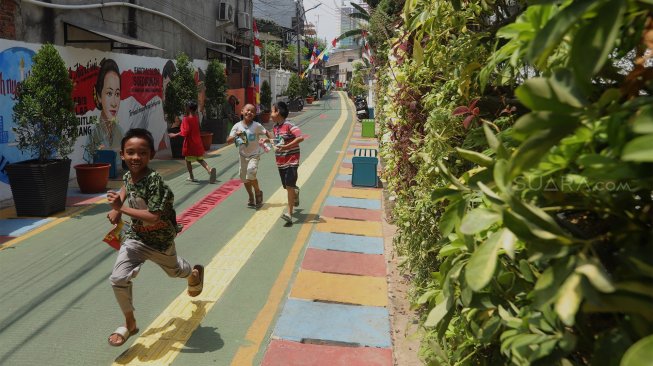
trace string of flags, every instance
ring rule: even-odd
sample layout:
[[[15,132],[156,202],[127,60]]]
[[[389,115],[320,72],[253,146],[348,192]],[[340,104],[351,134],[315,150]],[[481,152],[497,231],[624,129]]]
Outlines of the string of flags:
[[[334,38],[332,42],[324,49],[317,55],[318,48],[317,50],[317,43],[314,44],[313,51],[310,62],[307,68],[299,77],[304,78],[315,65],[321,61],[327,62],[329,57],[329,52],[336,47],[337,42],[337,38]]]
[[[253,61],[255,73],[253,73],[254,95],[255,102],[257,113],[261,113],[260,96],[260,69],[261,43],[259,39],[259,34],[255,19],[252,26],[253,30],[254,52]]]

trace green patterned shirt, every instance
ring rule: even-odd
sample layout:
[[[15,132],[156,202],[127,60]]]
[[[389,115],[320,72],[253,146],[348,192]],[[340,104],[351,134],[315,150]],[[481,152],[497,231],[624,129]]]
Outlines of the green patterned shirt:
[[[126,233],[126,237],[132,239],[137,240],[159,251],[165,251],[173,244],[175,236],[181,231],[181,226],[177,225],[175,211],[173,207],[174,199],[174,195],[170,188],[166,185],[163,179],[156,171],[150,169],[144,178],[135,183],[131,183],[131,172],[124,173],[123,180],[126,191],[126,201],[131,208],[140,209],[146,209],[151,212],[160,212],[160,220],[155,223],[146,223],[141,220],[134,218],[131,219],[131,224]]]

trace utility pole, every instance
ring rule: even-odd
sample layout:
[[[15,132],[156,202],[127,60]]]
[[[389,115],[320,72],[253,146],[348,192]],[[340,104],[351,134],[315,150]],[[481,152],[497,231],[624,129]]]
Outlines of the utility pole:
[[[297,36],[297,64],[298,74],[301,74],[301,56],[300,37],[300,14],[301,8],[300,1],[302,0],[297,0],[296,16]]]

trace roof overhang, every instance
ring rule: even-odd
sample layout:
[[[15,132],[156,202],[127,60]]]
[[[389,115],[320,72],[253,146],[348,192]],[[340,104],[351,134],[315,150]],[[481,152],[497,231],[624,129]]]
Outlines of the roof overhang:
[[[212,56],[212,53],[220,53],[239,62],[246,61],[250,61],[253,59],[248,57],[237,54],[223,50],[212,48],[207,48],[207,59],[209,60],[214,59],[216,58],[214,54]]]
[[[158,47],[143,41],[123,35],[94,27],[66,21],[64,23],[64,44],[86,43],[87,44],[92,43],[109,44],[112,50],[115,49],[151,49],[165,51],[164,49]]]

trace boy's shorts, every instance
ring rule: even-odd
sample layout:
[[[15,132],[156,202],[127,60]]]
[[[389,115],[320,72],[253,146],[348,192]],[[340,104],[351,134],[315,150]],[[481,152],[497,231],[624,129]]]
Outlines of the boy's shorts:
[[[239,155],[240,161],[240,166],[239,171],[240,179],[244,182],[252,180],[256,180],[257,173],[260,156],[256,155],[251,157],[244,157],[241,155]]]
[[[283,187],[285,189],[288,187],[298,188],[296,184],[298,176],[298,166],[289,166],[287,167],[278,169]]]
[[[204,159],[203,157],[199,156],[186,156],[185,159],[185,161],[192,162],[196,162],[203,161]]]

